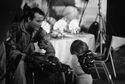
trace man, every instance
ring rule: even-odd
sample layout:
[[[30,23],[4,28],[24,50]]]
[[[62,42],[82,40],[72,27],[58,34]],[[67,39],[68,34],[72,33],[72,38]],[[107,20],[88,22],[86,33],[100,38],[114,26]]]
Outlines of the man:
[[[12,24],[12,26],[10,32],[10,39],[8,40],[8,44],[10,47],[10,49],[9,56],[14,59],[15,58],[19,55],[22,55],[22,58],[19,63],[16,70],[13,81],[14,81],[13,84],[27,84],[27,79],[25,74],[26,72],[26,68],[28,68],[24,65],[26,64],[24,61],[26,57],[31,55],[34,51],[35,50],[34,48],[34,44],[32,43],[38,42],[38,44],[39,48],[44,50],[46,52],[42,53],[46,56],[46,58],[50,56],[55,56],[55,52],[54,48],[50,42],[49,41],[48,36],[47,38],[47,34],[41,27],[41,23],[44,19],[44,14],[39,8],[35,7],[30,9],[26,10],[28,9],[22,9],[26,11],[23,12],[25,12],[21,21],[17,23]]]

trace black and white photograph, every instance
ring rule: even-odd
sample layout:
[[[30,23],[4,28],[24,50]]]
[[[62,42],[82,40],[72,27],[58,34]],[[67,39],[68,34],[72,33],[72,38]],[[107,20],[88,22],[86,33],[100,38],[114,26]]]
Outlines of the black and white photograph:
[[[125,41],[124,18],[124,0],[1,0],[0,3],[0,64],[0,84],[125,84]]]

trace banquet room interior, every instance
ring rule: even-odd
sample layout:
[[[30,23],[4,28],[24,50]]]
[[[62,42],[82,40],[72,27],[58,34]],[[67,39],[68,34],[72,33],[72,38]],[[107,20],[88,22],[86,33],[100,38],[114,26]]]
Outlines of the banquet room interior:
[[[106,45],[110,48],[108,53],[109,57],[104,63],[106,64],[111,81],[109,80],[108,79],[107,73],[104,67],[100,68],[99,67],[97,72],[96,70],[97,66],[92,69],[92,73],[91,73],[93,80],[93,84],[125,84],[125,56],[125,36],[123,18],[125,14],[124,13],[124,4],[122,0],[21,0],[23,1],[21,4],[20,8],[22,9],[26,2],[29,6],[36,6],[40,8],[46,15],[45,19],[46,18],[49,17],[50,22],[44,21],[41,25],[50,36],[50,41],[54,47],[55,49],[55,56],[63,63],[69,65],[71,60],[70,46],[73,41],[77,39],[81,39],[82,41],[86,42],[89,48],[92,52],[98,52],[102,54],[104,49],[103,48],[103,44],[105,44],[106,40],[106,35],[110,35],[112,37],[111,41],[111,45]],[[1,18],[0,24],[3,20],[3,22],[0,26],[0,43],[2,42],[6,35],[9,26],[7,26],[11,21],[6,23],[6,20],[11,19],[14,17],[14,13],[12,16],[7,15],[6,7],[5,8],[0,10],[4,10],[4,14],[0,15],[0,20]],[[15,10],[19,13],[20,9],[12,9],[10,8],[18,2],[15,0],[16,1],[12,3],[6,2],[6,6],[11,7],[7,9],[10,10]],[[38,47],[36,42],[35,45],[35,51],[37,52],[41,52],[41,51]],[[0,79],[0,84],[4,84],[6,83],[1,83]],[[0,70],[1,68],[1,62],[0,63]],[[69,10],[68,8],[66,9],[69,5]],[[2,8],[1,5],[0,8]],[[8,5],[11,4],[10,6]],[[0,54],[1,56],[1,51]],[[1,71],[0,74],[1,76]],[[1,57],[0,60],[1,61]]]

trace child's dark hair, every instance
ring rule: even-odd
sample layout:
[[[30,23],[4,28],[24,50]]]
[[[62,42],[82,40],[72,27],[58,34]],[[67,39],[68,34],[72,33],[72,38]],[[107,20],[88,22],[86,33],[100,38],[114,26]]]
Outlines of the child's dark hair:
[[[88,49],[88,45],[84,42],[81,40],[74,40],[71,45],[70,50],[70,51],[72,55],[79,51],[79,48],[82,46],[84,46],[85,49],[83,50],[87,51]]]

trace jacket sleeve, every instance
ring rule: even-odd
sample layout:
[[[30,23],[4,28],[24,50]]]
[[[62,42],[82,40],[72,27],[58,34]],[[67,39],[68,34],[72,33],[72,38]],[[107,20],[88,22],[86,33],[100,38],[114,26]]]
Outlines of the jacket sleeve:
[[[16,38],[17,34],[19,34],[18,30],[19,32],[17,24],[13,24],[11,27],[11,29],[9,31],[9,40],[6,41],[7,51],[7,55],[8,53],[9,57],[16,58],[17,54],[18,55],[22,53],[18,50],[16,44],[17,46],[16,42]]]
[[[40,49],[44,49],[46,51],[45,54],[47,57],[50,56],[55,56],[55,50],[49,39],[49,38],[45,30],[41,29],[40,30],[40,36],[39,34],[40,37],[38,43],[38,45]]]

